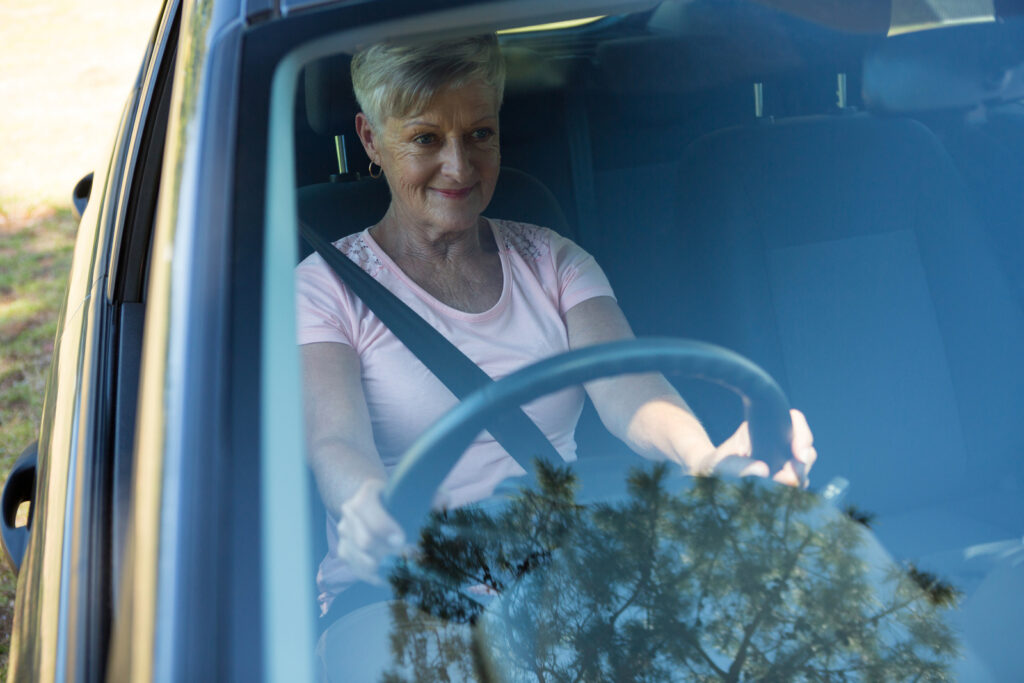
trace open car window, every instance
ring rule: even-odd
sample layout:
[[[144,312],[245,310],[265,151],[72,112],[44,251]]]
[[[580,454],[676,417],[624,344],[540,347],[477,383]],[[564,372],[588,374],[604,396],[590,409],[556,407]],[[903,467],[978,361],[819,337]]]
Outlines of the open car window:
[[[1007,680],[1024,667],[1011,639],[1024,629],[1016,604],[1022,593],[1022,446],[1015,412],[1024,402],[1024,293],[1019,186],[1024,175],[1024,119],[1019,21],[975,23],[901,35],[844,31],[754,2],[648,2],[618,14],[591,7],[557,19],[604,18],[557,28],[500,34],[508,75],[501,115],[501,171],[488,218],[539,224],[587,251],[602,268],[637,336],[699,339],[736,351],[766,370],[810,422],[819,456],[806,492],[757,481],[695,479],[641,460],[608,434],[588,404],[575,433],[577,462],[551,467],[521,459],[533,478],[512,481],[495,497],[424,518],[416,550],[384,569],[386,589],[354,583],[344,591],[351,607],[310,632],[331,628],[315,656],[336,680],[567,680],[586,679],[719,680]],[[422,36],[430,22],[322,37],[295,52],[278,74],[270,150],[290,162],[271,172],[268,216],[284,224],[268,247],[287,249],[293,267],[313,250],[297,236],[299,219],[332,242],[372,226],[389,206],[387,179],[372,178],[352,122],[357,111],[347,70],[354,47],[384,35]],[[744,420],[743,402],[715,384],[674,375],[671,379],[717,442]],[[461,33],[547,23],[549,16],[486,21],[468,11],[436,30]],[[312,486],[309,567],[324,559],[331,524]],[[289,390],[301,394],[293,326],[275,333],[290,366]],[[294,280],[281,274],[279,298],[267,301],[293,316]],[[308,572],[301,592],[315,617],[315,576]]]

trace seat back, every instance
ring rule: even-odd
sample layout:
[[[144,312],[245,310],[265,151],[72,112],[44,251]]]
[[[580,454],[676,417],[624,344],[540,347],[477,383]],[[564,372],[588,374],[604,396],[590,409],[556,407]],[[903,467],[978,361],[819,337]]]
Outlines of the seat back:
[[[923,504],[999,481],[1023,481],[1016,415],[1005,406],[1024,406],[1024,365],[1018,358],[1024,343],[1024,318],[973,214],[961,178],[935,136],[914,120],[853,115],[810,118],[721,130],[691,144],[680,163],[678,218],[649,232],[648,255],[675,255],[660,267],[681,277],[663,281],[664,295],[686,315],[659,321],[674,333],[708,339],[750,356],[780,380],[793,402],[808,413],[822,457],[815,470],[819,482],[841,474],[854,482],[857,502],[876,513]]]

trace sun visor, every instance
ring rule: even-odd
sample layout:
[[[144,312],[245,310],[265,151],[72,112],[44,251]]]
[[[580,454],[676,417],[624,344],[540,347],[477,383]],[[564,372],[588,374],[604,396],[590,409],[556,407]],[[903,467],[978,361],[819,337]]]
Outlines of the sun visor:
[[[942,28],[890,37],[876,44],[865,56],[862,87],[865,106],[876,112],[903,113],[948,109],[971,109],[985,103],[1001,103],[1024,98],[1024,20],[1015,19]]]

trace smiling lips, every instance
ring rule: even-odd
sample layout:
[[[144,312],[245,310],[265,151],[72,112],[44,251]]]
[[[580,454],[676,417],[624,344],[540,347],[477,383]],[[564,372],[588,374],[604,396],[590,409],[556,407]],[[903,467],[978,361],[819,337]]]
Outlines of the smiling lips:
[[[464,198],[468,196],[472,190],[473,186],[460,189],[435,189],[439,194],[446,198],[455,200]]]

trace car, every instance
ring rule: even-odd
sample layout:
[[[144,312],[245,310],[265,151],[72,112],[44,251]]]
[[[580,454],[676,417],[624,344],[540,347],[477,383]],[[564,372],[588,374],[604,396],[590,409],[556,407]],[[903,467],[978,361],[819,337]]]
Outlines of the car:
[[[459,680],[1014,680],[1022,678],[1024,475],[1019,415],[1024,402],[1024,21],[1017,3],[891,1],[839,4],[792,0],[418,0],[165,0],[105,167],[84,178],[72,191],[81,220],[47,386],[38,442],[28,447],[4,486],[2,539],[18,578],[8,680]],[[503,168],[492,215],[545,224],[577,242],[600,262],[641,341],[540,362],[473,394],[427,433],[393,485],[391,505],[421,549],[387,567],[394,595],[364,598],[336,623],[350,648],[319,650],[314,578],[325,545],[323,511],[306,464],[295,316],[295,266],[310,249],[299,238],[300,222],[332,240],[376,221],[387,203],[387,187],[361,171],[368,163],[355,139],[347,64],[355,47],[384,38],[407,39],[498,31],[509,71],[501,127]],[[681,371],[673,380],[717,440],[744,420],[778,426],[788,402],[807,413],[819,455],[807,492],[754,481],[687,477],[634,459],[606,436],[589,408],[578,429],[580,460],[573,468],[525,462],[536,476],[481,507],[431,512],[430,499],[447,465],[496,408],[608,372]],[[755,427],[755,448],[786,447],[784,428]]]

